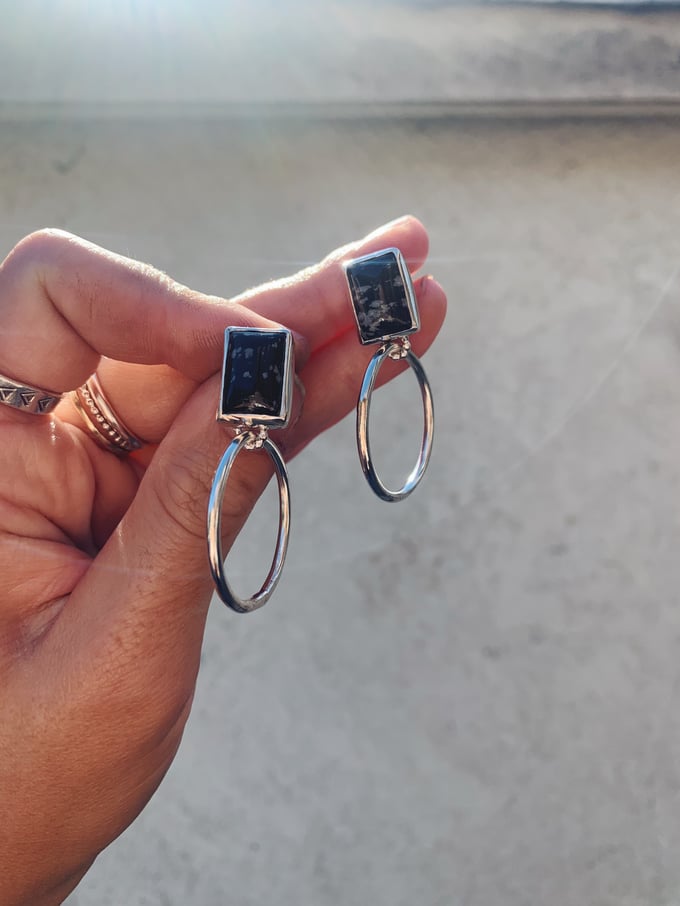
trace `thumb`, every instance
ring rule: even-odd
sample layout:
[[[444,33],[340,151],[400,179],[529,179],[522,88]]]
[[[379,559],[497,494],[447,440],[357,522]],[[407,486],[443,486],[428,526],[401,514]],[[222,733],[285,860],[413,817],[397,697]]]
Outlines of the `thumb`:
[[[216,467],[233,434],[214,419],[220,384],[216,375],[201,386],[183,408],[157,450],[128,511],[73,593],[61,617],[61,632],[68,633],[70,650],[86,651],[120,675],[133,675],[135,684],[161,686],[170,698],[185,701],[193,689],[207,610],[214,589],[208,564],[206,534],[207,503]],[[222,514],[223,548],[227,552],[273,472],[267,453],[247,451],[238,457],[230,476]],[[296,385],[293,401],[293,421],[299,413],[303,397]],[[263,579],[269,565],[263,562]]]

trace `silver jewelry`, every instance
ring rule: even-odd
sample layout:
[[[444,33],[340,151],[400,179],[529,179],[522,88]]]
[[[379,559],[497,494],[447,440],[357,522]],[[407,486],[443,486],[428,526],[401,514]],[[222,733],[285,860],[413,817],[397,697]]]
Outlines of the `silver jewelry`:
[[[358,451],[362,469],[371,488],[383,501],[394,502],[404,499],[416,488],[425,473],[431,454],[434,429],[434,415],[432,393],[426,374],[419,360],[411,351],[408,335],[419,330],[420,322],[415,294],[408,267],[399,249],[391,248],[348,261],[344,266],[361,345],[380,343],[380,347],[370,361],[365,373],[358,401],[356,426]],[[423,431],[420,451],[417,462],[402,487],[397,490],[388,490],[379,477],[372,461],[369,438],[369,417],[372,394],[379,370],[387,358],[405,360],[414,372],[420,388],[423,405]]]
[[[287,551],[290,523],[290,498],[288,474],[282,455],[268,435],[269,430],[285,427],[289,421],[293,388],[293,357],[292,334],[285,328],[277,330],[229,327],[225,331],[225,342],[220,402],[216,419],[235,426],[236,434],[224,453],[216,471],[208,504],[207,525],[208,553],[212,577],[221,600],[236,612],[245,613],[258,609],[269,600],[280,578]],[[279,494],[279,525],[275,551],[269,572],[261,589],[249,599],[241,599],[232,591],[225,574],[221,535],[221,511],[229,474],[238,454],[243,450],[261,449],[268,453],[274,465]]]
[[[18,382],[4,375],[0,375],[0,403],[25,412],[41,415],[50,413],[58,404],[62,398],[62,394]]]
[[[120,455],[124,455],[140,449],[144,443],[129,430],[117,414],[104,394],[96,372],[80,387],[70,393],[72,401],[80,413],[86,429],[97,444],[109,451]]]

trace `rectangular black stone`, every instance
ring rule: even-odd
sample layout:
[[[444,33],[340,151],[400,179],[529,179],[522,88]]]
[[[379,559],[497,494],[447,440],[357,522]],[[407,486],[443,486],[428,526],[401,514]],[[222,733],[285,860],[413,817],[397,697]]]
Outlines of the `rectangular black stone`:
[[[361,342],[365,344],[379,342],[389,337],[404,335],[419,330],[419,320],[409,274],[403,258],[398,250],[390,249],[347,262],[345,268]]]
[[[232,327],[225,330],[225,352],[219,418],[233,421],[244,420],[281,427],[288,421],[292,381],[292,341],[290,331]]]

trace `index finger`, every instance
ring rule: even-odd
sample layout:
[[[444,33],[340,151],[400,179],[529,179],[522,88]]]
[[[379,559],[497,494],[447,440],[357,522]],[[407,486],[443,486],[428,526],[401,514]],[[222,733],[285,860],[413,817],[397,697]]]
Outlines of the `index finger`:
[[[0,267],[0,373],[58,393],[80,386],[95,370],[101,356],[133,363],[169,365],[200,382],[220,368],[225,326],[273,326],[268,319],[235,303],[193,291],[147,265],[110,252],[80,238],[58,230],[45,230],[29,235],[16,246]]]

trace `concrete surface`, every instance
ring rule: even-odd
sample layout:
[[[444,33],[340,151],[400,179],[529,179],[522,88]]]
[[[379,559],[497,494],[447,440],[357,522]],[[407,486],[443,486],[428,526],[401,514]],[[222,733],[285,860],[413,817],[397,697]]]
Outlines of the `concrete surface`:
[[[80,0],[46,5],[42,0],[0,0],[0,116],[35,116],[36,109],[52,116],[58,109],[96,115],[121,109],[150,115],[169,108],[189,116],[227,108],[245,112],[253,105],[265,105],[274,113],[310,104],[321,110],[370,109],[371,115],[393,114],[395,109],[423,108],[474,111],[510,102],[528,107],[538,103],[566,107],[586,102],[629,103],[638,111],[651,103],[677,109],[680,98],[680,11],[655,8],[647,12],[592,8],[566,3],[546,7],[438,3],[434,5],[368,0],[207,0],[132,3]]]
[[[293,465],[294,523],[289,563],[276,597],[262,612],[242,619],[216,606],[209,622],[197,699],[179,757],[145,814],[99,860],[68,906],[263,906],[584,906],[676,906],[680,899],[680,555],[680,129],[669,125],[465,126],[453,123],[195,123],[4,124],[0,133],[0,245],[4,251],[31,228],[55,224],[152,262],[198,288],[226,294],[315,260],[330,248],[408,210],[420,215],[432,230],[432,269],[450,292],[451,310],[445,330],[425,361],[435,392],[439,428],[430,474],[418,493],[397,507],[373,499],[358,469],[351,419],[337,426]],[[414,383],[405,377],[383,394],[378,410],[387,441],[380,453],[394,471],[411,459],[417,398]],[[272,495],[262,501],[238,549],[238,584],[250,589],[270,552]]]

